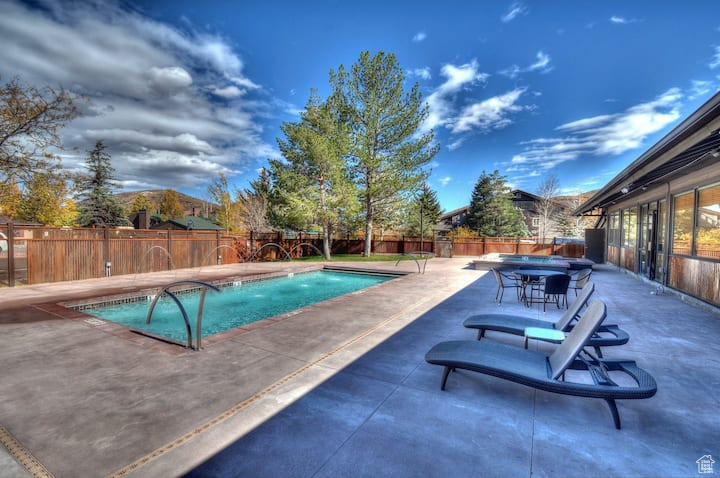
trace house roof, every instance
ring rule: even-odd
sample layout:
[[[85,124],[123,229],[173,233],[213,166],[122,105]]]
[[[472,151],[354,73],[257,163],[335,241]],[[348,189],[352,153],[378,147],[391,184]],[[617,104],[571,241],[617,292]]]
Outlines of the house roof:
[[[173,224],[181,228],[197,230],[224,230],[224,228],[207,219],[196,216],[186,216],[181,219],[176,218],[164,221],[151,227],[154,229],[158,229],[168,224]]]
[[[605,207],[620,199],[628,198],[663,180],[670,180],[707,165],[720,157],[720,91],[622,171],[576,210],[574,214],[580,214]]]

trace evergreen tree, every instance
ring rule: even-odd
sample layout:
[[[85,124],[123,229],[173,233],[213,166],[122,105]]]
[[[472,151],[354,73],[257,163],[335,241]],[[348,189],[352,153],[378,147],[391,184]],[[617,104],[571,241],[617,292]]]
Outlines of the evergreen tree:
[[[132,214],[137,213],[142,210],[146,210],[152,213],[155,212],[155,206],[147,197],[144,193],[139,193],[135,198],[131,207],[130,213]]]
[[[180,202],[179,197],[177,192],[171,189],[165,191],[159,205],[159,214],[165,219],[179,219],[184,217],[184,209]]]
[[[341,65],[336,73],[331,71],[330,80],[333,90],[331,105],[343,121],[349,126],[351,135],[350,156],[359,190],[365,217],[365,241],[364,254],[369,256],[374,223],[377,214],[398,207],[402,202],[402,198],[418,187],[428,176],[421,168],[430,162],[438,150],[439,145],[432,145],[434,133],[418,134],[419,128],[428,115],[428,105],[424,103],[417,82],[407,94],[402,87],[406,77],[394,55],[380,52],[373,56],[368,52],[362,52],[358,61],[349,72]]]
[[[433,227],[437,222],[442,214],[442,209],[438,200],[436,192],[431,189],[427,183],[423,183],[419,193],[412,201],[407,209],[406,230],[406,234],[416,237],[432,238],[433,234]]]
[[[288,162],[271,161],[275,189],[283,206],[281,210],[286,224],[296,229],[306,229],[314,225],[319,226],[323,234],[323,253],[326,259],[330,259],[332,235],[343,214],[357,208],[357,194],[344,159],[348,149],[348,131],[346,126],[338,121],[338,117],[313,93],[298,123],[284,123],[281,127],[286,139],[278,139],[279,149]]]
[[[78,222],[82,226],[96,225],[104,227],[131,226],[120,200],[113,193],[116,182],[113,176],[115,170],[111,165],[111,157],[106,151],[103,143],[100,139],[96,144],[94,149],[88,152],[86,163],[88,174],[82,175],[76,180],[76,187],[79,192],[78,195],[82,200]]]
[[[521,211],[512,205],[512,193],[506,183],[505,177],[501,176],[497,169],[492,174],[488,175],[483,171],[473,190],[469,213],[467,219],[468,226],[477,231],[478,235],[492,237],[524,237],[530,235]]]

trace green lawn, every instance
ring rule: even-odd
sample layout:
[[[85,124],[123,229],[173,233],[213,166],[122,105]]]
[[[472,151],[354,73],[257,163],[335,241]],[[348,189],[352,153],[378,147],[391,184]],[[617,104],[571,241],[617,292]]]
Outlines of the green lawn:
[[[331,262],[367,262],[390,261],[395,262],[399,260],[413,260],[414,257],[402,255],[372,255],[368,257],[358,254],[340,254],[331,256]],[[298,258],[293,258],[293,261],[298,261],[321,262],[325,260],[322,255],[314,255]]]

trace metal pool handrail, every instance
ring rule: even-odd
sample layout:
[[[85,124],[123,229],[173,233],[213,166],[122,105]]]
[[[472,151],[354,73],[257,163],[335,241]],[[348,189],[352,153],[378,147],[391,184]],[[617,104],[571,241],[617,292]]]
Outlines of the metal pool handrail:
[[[418,268],[418,273],[424,274],[427,263],[428,258],[435,257],[435,255],[433,252],[419,251],[408,252],[402,255],[406,256],[410,256],[415,262]],[[422,273],[420,264],[415,256],[418,255],[421,257],[424,257],[425,260],[422,269]],[[399,259],[395,265],[397,266],[402,259]]]
[[[206,293],[208,288],[221,293],[221,289],[214,285],[202,281],[192,280],[182,280],[174,282],[163,287],[160,292],[155,297],[148,311],[146,319],[146,324],[150,323],[152,314],[159,299],[164,295],[168,296],[178,305],[184,321],[188,338],[187,347],[191,349],[200,350],[201,346],[202,335],[201,331],[203,310]],[[196,331],[197,329],[196,347],[193,347],[192,332],[187,313],[181,302],[173,292],[168,289],[182,284],[188,284],[197,285],[202,287],[201,295],[198,308],[197,323]]]

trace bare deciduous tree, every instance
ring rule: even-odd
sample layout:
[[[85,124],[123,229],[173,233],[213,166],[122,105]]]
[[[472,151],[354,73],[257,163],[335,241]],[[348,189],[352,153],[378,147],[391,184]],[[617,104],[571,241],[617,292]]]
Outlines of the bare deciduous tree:
[[[59,167],[57,157],[52,155],[52,148],[62,149],[62,143],[58,131],[78,115],[74,96],[62,88],[56,90],[51,87],[37,88],[21,84],[17,77],[0,87],[0,183],[7,183],[17,180],[24,182],[30,179],[35,172]]]

